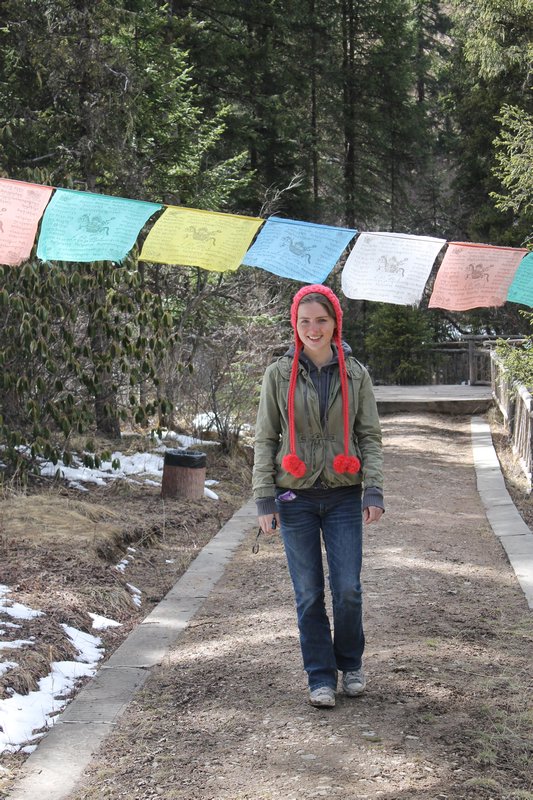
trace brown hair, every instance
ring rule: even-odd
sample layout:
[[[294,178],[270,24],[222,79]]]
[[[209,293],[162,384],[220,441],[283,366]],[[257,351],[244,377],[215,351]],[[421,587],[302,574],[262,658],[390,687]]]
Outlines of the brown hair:
[[[300,301],[299,300],[299,305],[306,303],[316,302],[323,306],[327,312],[330,317],[337,322],[337,317],[333,305],[329,299],[322,294],[317,292],[312,292],[302,297]]]

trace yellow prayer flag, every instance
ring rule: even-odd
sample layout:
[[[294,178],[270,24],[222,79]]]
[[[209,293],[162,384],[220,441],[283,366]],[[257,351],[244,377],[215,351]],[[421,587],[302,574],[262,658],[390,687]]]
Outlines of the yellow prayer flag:
[[[140,260],[158,263],[194,266],[213,271],[237,270],[254,236],[265,220],[258,218],[185,208],[171,207],[167,208],[148,234],[140,255]]]

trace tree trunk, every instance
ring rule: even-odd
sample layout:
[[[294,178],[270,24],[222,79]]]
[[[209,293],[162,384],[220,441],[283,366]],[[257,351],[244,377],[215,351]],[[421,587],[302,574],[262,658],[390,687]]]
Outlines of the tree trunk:
[[[343,52],[343,108],[344,130],[344,210],[345,224],[349,227],[355,227],[356,168],[355,163],[355,104],[356,100],[355,81],[355,14],[352,0],[344,0],[342,6]]]
[[[115,439],[121,439],[120,424],[117,411],[117,393],[113,384],[112,363],[108,363],[107,350],[107,339],[101,322],[93,321],[91,325],[91,340],[92,362],[94,366],[95,383],[94,394],[94,403],[97,432],[102,435]],[[97,291],[98,305],[105,303],[105,290],[100,287]]]

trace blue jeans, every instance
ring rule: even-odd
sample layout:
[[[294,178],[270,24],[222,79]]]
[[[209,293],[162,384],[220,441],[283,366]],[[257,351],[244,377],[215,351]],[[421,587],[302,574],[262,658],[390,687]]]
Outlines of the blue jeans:
[[[360,669],[365,642],[362,619],[362,592],[360,578],[362,555],[362,516],[360,487],[354,487],[341,502],[330,504],[319,499],[298,496],[290,501],[277,500],[276,505],[280,515],[282,537],[295,594],[301,649],[310,689],[327,686],[335,689],[337,684],[337,670],[346,671]],[[325,583],[321,544],[321,531],[323,536],[329,572],[329,585],[332,597],[334,633],[333,638],[325,605]]]

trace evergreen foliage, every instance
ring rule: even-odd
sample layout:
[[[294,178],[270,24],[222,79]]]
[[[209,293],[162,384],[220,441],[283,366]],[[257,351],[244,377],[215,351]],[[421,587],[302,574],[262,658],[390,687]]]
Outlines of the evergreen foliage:
[[[363,229],[392,230],[517,246],[530,238],[532,216],[531,14],[529,0],[459,0],[450,6],[437,0],[289,0],[285,2],[182,0],[153,3],[148,0],[5,0],[0,7],[0,175],[14,179],[172,204],[266,216],[272,214]],[[270,353],[277,328],[267,326],[262,313],[286,315],[295,285],[250,269],[233,276],[138,262],[136,248],[123,264],[42,264],[34,258],[17,268],[1,267],[0,314],[3,348],[0,386],[2,459],[16,473],[38,456],[68,459],[73,436],[118,436],[123,425],[173,425],[182,411],[203,405],[218,409],[219,431],[230,444],[235,413],[241,421],[250,412],[257,373],[247,364],[245,353],[259,370]],[[427,381],[425,352],[432,343],[456,333],[517,333],[522,323],[513,306],[458,315],[346,300],[345,331],[376,376],[390,357],[389,379],[399,382]],[[101,457],[89,446],[88,461]]]
[[[528,184],[527,172],[532,166],[528,135],[528,122],[533,111],[531,85],[531,59],[533,47],[533,19],[529,0],[459,0],[455,2],[454,26],[455,59],[452,76],[452,91],[453,115],[460,134],[456,139],[458,171],[457,190],[463,197],[462,227],[465,234],[473,240],[518,246],[530,237],[533,217],[529,208],[520,199]],[[520,139],[511,141],[516,134]]]
[[[0,168],[7,177],[74,188],[221,208],[242,179],[239,153],[224,162],[210,160],[210,154],[224,127],[218,111],[205,123],[196,99],[184,53],[174,42],[177,28],[165,12],[146,3],[66,3],[61,0],[7,0],[2,9]],[[124,264],[41,264],[32,260],[19,269],[3,267],[1,323],[3,335],[2,416],[0,439],[7,447],[2,458],[14,472],[23,472],[28,461],[42,455],[56,463],[62,453],[68,462],[72,433],[98,433],[117,438],[123,423],[143,425],[169,408],[159,389],[158,373],[163,354],[176,351],[178,336],[186,336],[187,330],[166,305],[179,280],[162,290],[160,268],[138,264],[135,250]]]
[[[157,386],[157,363],[173,338],[172,318],[161,306],[160,298],[143,288],[137,270],[110,266],[49,264],[31,261],[19,269],[0,267],[1,291],[0,325],[3,335],[1,383],[2,413],[0,421],[0,439],[5,447],[2,458],[23,477],[28,457],[42,456],[56,464],[61,457],[69,464],[71,439],[81,434],[91,437],[96,428],[114,439],[120,436],[119,422],[133,421],[141,425],[158,410],[154,402],[141,404],[138,385],[149,379]],[[84,458],[87,465],[98,464],[101,456],[88,452]]]
[[[429,352],[434,343],[434,333],[427,313],[413,307],[388,304],[375,304],[365,342],[367,352],[372,364],[372,377],[378,381],[385,375],[387,382],[403,385],[414,385],[431,383],[432,379]]]
[[[500,132],[494,143],[496,148],[496,164],[494,172],[503,185],[505,193],[493,192],[491,196],[496,200],[496,207],[503,211],[512,210],[516,216],[527,215],[533,223],[533,115],[527,113],[515,106],[503,105],[498,121],[502,124]]]

